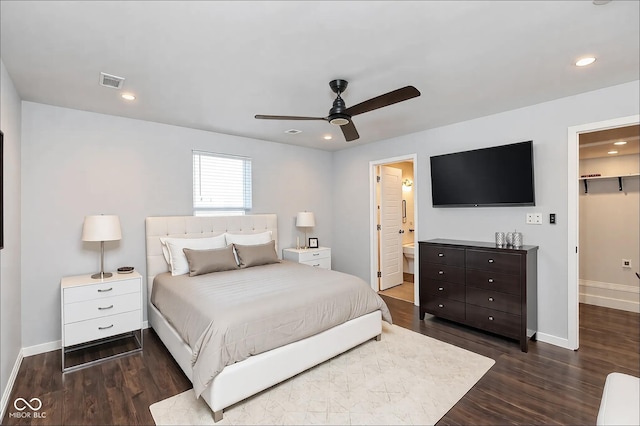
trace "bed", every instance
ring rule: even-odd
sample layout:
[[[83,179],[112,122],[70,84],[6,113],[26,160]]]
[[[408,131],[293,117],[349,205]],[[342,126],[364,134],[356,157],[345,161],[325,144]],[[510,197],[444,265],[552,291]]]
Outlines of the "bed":
[[[272,214],[214,217],[177,216],[165,217],[147,217],[146,222],[146,245],[148,305],[148,317],[149,323],[194,386],[194,390],[203,398],[212,410],[215,423],[222,419],[224,409],[253,395],[373,338],[380,340],[383,316],[390,322],[390,317],[383,301],[379,309],[356,316],[318,333],[247,357],[217,370],[210,381],[202,381],[204,367],[199,368],[191,360],[205,358],[206,351],[199,347],[185,333],[181,323],[173,318],[170,322],[151,301],[156,276],[158,285],[157,294],[163,281],[170,275],[161,240],[167,238],[211,238],[225,233],[249,237],[269,231],[278,254],[277,216]],[[276,264],[244,269],[243,275],[262,275],[266,282],[281,270],[309,274],[309,281],[318,283],[328,273],[347,280],[359,280],[358,278],[331,271],[321,272],[314,268],[289,262],[282,262]],[[228,271],[193,278],[205,280],[215,279],[221,282],[236,271]],[[166,302],[157,304],[164,307],[168,316],[172,303]],[[175,310],[183,310],[176,299]],[[190,282],[188,277],[183,277],[184,282]],[[172,295],[168,295],[164,300],[171,300]],[[269,336],[268,342],[276,341]],[[192,321],[188,317],[185,322]]]

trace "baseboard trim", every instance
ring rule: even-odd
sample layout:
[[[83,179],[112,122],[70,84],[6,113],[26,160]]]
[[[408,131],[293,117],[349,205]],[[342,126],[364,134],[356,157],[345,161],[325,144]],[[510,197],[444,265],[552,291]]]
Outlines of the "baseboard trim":
[[[639,287],[620,284],[579,279],[579,302],[604,307],[622,310],[631,312],[640,313],[640,291]]]
[[[569,340],[565,338],[561,338],[556,336],[538,332],[536,334],[536,341],[547,343],[567,349],[575,350],[578,349],[573,347],[569,344]]]
[[[9,399],[23,359],[24,357],[22,348],[19,352],[10,376],[5,389],[3,393],[2,398],[0,404],[0,419],[3,419],[9,402]]]

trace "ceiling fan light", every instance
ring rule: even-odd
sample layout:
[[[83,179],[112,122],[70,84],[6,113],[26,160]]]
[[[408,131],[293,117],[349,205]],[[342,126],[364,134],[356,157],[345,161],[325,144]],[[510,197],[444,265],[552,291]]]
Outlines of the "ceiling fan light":
[[[332,119],[328,122],[333,125],[341,126],[345,125],[349,123],[349,120],[345,118],[341,117],[337,117],[337,118]]]

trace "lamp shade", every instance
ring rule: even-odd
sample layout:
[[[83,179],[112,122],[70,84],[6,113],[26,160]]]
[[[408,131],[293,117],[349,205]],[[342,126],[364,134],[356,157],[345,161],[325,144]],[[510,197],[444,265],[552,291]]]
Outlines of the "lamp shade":
[[[85,216],[82,235],[82,241],[112,241],[121,239],[121,231],[119,217],[116,215],[92,215],[90,216]]]
[[[298,214],[297,212],[296,222],[296,226],[299,227],[314,227],[315,225],[315,221],[314,214],[311,212],[299,212]]]

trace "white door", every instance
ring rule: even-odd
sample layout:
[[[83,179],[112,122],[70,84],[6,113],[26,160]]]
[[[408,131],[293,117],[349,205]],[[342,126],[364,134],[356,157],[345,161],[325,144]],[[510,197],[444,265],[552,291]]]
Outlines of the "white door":
[[[380,247],[380,270],[381,274],[380,285],[380,291],[403,283],[402,235],[402,169],[385,166],[381,166],[380,192],[381,196],[380,205],[380,231],[379,235]]]

